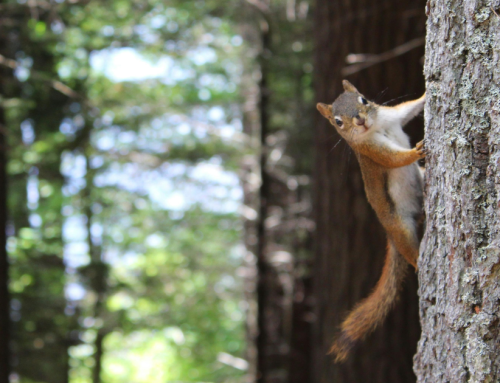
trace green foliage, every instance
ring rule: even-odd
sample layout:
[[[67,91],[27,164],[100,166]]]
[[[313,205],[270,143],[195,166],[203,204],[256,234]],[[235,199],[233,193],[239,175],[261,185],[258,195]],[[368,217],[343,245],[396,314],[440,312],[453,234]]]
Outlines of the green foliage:
[[[258,10],[235,0],[180,1],[134,0],[27,2],[13,0],[1,3],[2,20],[10,20],[9,34],[0,26],[7,48],[0,52],[20,65],[7,81],[0,102],[6,112],[9,143],[9,205],[10,221],[8,249],[11,265],[12,314],[14,334],[14,369],[21,382],[97,382],[96,370],[104,382],[243,382],[245,372],[221,362],[221,354],[245,358],[244,317],[246,308],[241,281],[236,276],[244,252],[241,247],[242,227],[237,211],[242,197],[237,174],[242,157],[251,153],[249,139],[242,131],[242,76],[258,50],[257,43],[249,47],[240,36],[251,23],[265,24]],[[285,157],[276,167],[297,176],[308,172],[313,156],[303,149],[311,137],[312,71],[306,1],[297,2],[295,16],[287,14],[288,1],[273,1],[270,14],[265,17],[274,33],[267,81],[273,94],[270,103],[270,135],[284,133],[290,137]],[[123,74],[138,59],[141,63],[139,69]],[[145,75],[143,67],[157,75]],[[79,95],[67,91],[63,83]],[[252,82],[259,81],[255,71]]]
[[[12,224],[8,247],[11,264],[12,315],[14,326],[14,369],[21,382],[66,382],[91,382],[97,360],[102,361],[101,377],[105,382],[196,381],[239,382],[244,372],[217,361],[220,353],[244,357],[244,305],[241,284],[234,276],[243,252],[239,247],[241,231],[237,208],[241,196],[235,171],[246,146],[240,132],[241,116],[238,86],[243,64],[241,40],[228,18],[223,18],[234,2],[169,1],[131,1],[51,2],[49,8],[11,2],[16,42],[5,55],[16,59],[20,67],[9,81],[11,92],[2,96],[9,132],[9,205]],[[168,76],[122,82],[112,78],[112,68],[98,68],[93,60],[107,60],[125,49],[153,64],[167,60]],[[61,81],[80,94],[80,98],[68,97],[54,81]],[[100,334],[104,334],[104,354],[98,354]]]

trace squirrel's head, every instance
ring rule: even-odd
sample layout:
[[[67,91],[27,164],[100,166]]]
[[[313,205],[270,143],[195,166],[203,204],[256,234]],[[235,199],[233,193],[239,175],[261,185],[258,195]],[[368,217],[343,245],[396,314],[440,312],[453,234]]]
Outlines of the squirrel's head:
[[[336,129],[340,135],[350,142],[357,139],[361,135],[369,131],[373,124],[378,105],[369,101],[347,80],[343,80],[343,86],[345,91],[330,105],[318,103],[317,108],[324,117],[327,118]]]

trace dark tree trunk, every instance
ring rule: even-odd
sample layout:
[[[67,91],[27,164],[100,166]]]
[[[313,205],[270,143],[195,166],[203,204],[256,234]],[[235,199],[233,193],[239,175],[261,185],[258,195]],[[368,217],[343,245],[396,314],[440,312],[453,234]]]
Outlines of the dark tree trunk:
[[[95,344],[94,361],[94,365],[92,373],[92,383],[101,383],[102,361],[104,353],[103,343],[105,335],[105,333],[99,330],[96,337]]]
[[[290,1],[288,10],[279,2],[264,1],[259,3],[258,29],[252,42],[253,46],[260,45],[260,50],[257,62],[261,77],[258,86],[258,106],[259,156],[258,165],[261,183],[258,192],[255,250],[257,275],[257,297],[258,307],[257,320],[258,334],[256,340],[257,362],[256,381],[264,383],[280,383],[309,382],[311,369],[311,264],[312,248],[311,233],[313,229],[309,185],[311,169],[312,133],[310,129],[314,109],[311,94],[311,73],[304,68],[311,67],[310,60],[311,52],[310,48],[301,49],[311,40],[311,24],[306,11],[297,12],[301,8]]]
[[[104,326],[107,325],[104,315],[105,311],[105,301],[108,288],[107,278],[109,269],[107,264],[102,259],[102,246],[95,244],[92,235],[92,225],[94,221],[94,215],[92,211],[92,205],[96,202],[93,193],[94,180],[96,171],[90,167],[90,154],[91,150],[90,137],[90,128],[87,124],[87,131],[89,135],[85,138],[86,154],[86,186],[82,191],[82,195],[85,205],[87,241],[91,263],[83,270],[89,284],[89,288],[96,294],[96,300],[92,308],[94,318],[103,320]],[[104,354],[103,342],[106,335],[106,328],[96,328],[97,334],[94,344],[95,351],[93,355],[94,363],[92,374],[92,383],[101,383],[102,361]]]
[[[10,356],[10,303],[8,285],[8,257],[6,249],[6,225],[8,216],[7,211],[7,183],[6,164],[7,160],[6,149],[7,145],[5,131],[6,131],[4,111],[0,105],[0,383],[9,383],[10,363],[9,364]],[[2,84],[0,79],[0,94],[4,94],[2,91]],[[0,76],[6,74],[0,68]]]
[[[292,323],[291,345],[289,367],[289,376],[288,383],[299,383],[310,382],[312,373],[312,366],[311,351],[312,347],[311,332],[311,321],[312,317],[311,313],[312,279],[310,276],[296,279],[295,284],[294,301]]]
[[[415,365],[418,381],[435,383],[500,382],[500,333],[499,328],[500,306],[499,266],[500,262],[500,145],[500,33],[500,1],[483,2],[455,0],[449,1],[435,0],[428,3],[428,14],[425,73],[427,84],[427,96],[425,114],[427,158],[426,163],[425,208],[427,216],[427,225],[419,259],[420,305],[422,333]]]
[[[261,184],[259,194],[259,216],[257,224],[257,248],[256,252],[257,262],[257,300],[258,304],[257,323],[259,331],[257,336],[256,345],[258,351],[257,358],[257,382],[264,383],[270,380],[267,372],[278,363],[274,359],[280,355],[276,352],[270,355],[267,351],[269,345],[276,342],[270,342],[269,336],[277,335],[278,331],[269,330],[269,326],[277,321],[269,317],[269,310],[273,305],[268,301],[276,296],[275,288],[279,285],[277,276],[269,265],[266,254],[266,235],[265,222],[268,212],[268,204],[270,196],[270,181],[266,169],[268,154],[266,150],[266,139],[269,133],[268,108],[269,100],[268,77],[269,66],[268,61],[271,50],[269,24],[262,31],[262,51],[259,62],[261,73],[261,79],[259,85],[260,100],[259,104],[260,118],[260,168]]]
[[[8,283],[9,269],[8,255],[6,249],[6,229],[8,216],[7,205],[7,146],[6,125],[5,112],[2,105],[0,105],[0,383],[9,383],[10,365],[10,303]],[[8,74],[6,69],[0,67],[0,97],[6,95],[6,77]],[[5,54],[6,38],[6,31],[0,28],[0,54]],[[0,4],[4,3],[0,1]]]
[[[358,346],[344,364],[334,364],[332,357],[327,354],[342,320],[354,305],[369,294],[381,274],[386,242],[386,236],[366,198],[359,168],[355,157],[343,141],[333,150],[340,138],[326,120],[318,115],[316,142],[317,153],[315,206],[317,225],[317,244],[314,279],[315,283],[316,317],[313,340],[314,383],[385,382],[415,382],[415,377],[412,371],[412,360],[420,333],[418,319],[417,286],[415,274],[410,272],[398,302],[383,325]],[[352,53],[375,54],[387,53],[379,63],[360,70],[347,77],[366,97],[380,103],[404,95],[401,101],[420,97],[424,90],[421,60],[423,53],[421,42],[425,32],[424,1],[396,0],[374,2],[359,0],[318,0],[316,4],[315,26],[316,30],[316,97],[318,102],[331,103],[342,91],[342,68],[346,66],[346,56]],[[422,122],[418,121],[406,129],[414,142],[422,137]],[[394,47],[404,48],[390,52]],[[411,41],[410,46],[404,44]]]

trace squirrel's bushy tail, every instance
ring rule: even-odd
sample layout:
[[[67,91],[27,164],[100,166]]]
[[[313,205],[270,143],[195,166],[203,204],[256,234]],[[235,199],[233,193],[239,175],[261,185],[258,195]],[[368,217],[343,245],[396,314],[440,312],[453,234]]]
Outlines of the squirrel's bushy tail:
[[[384,266],[381,277],[371,295],[358,304],[342,323],[340,334],[329,352],[335,354],[335,361],[338,362],[345,360],[349,352],[356,343],[359,340],[375,329],[384,319],[392,307],[396,300],[398,292],[404,278],[408,265],[406,261],[397,251],[393,243],[389,240]]]

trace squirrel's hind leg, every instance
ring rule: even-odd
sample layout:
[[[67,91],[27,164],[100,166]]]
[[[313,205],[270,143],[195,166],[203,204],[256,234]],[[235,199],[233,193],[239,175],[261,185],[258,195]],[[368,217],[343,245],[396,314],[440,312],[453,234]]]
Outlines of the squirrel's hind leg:
[[[386,228],[387,231],[397,250],[406,260],[409,263],[417,269],[417,262],[419,254],[419,243],[417,233],[417,223],[412,220],[409,222],[402,219],[397,219],[392,224],[390,229]]]

